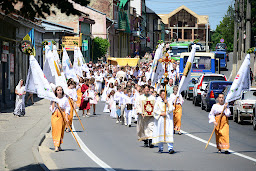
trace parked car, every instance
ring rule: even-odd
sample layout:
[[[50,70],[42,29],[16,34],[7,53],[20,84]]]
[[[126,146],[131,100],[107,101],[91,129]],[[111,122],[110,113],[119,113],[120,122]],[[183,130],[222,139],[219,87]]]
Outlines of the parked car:
[[[228,81],[210,81],[206,87],[205,91],[202,92],[201,97],[201,109],[203,110],[205,109],[208,113],[215,102],[216,104],[216,99],[220,93],[222,93],[226,86],[231,85],[232,85],[232,82]]]
[[[237,100],[234,102],[233,115],[234,115],[233,118],[234,121],[240,124],[245,120],[249,120],[252,124],[253,120],[253,110],[255,106],[256,100],[256,95],[255,97],[256,89],[256,88],[251,88],[250,91],[243,91],[241,94],[241,98]]]
[[[227,79],[225,75],[219,74],[202,74],[198,79],[195,84],[193,90],[193,104],[195,104],[195,106],[198,106],[201,101],[201,95],[204,90],[205,92],[205,89],[207,85],[210,81],[227,81]]]
[[[188,100],[193,97],[193,89],[196,82],[196,78],[197,80],[199,76],[191,76],[192,79],[190,80],[187,90],[184,91],[184,95],[185,99],[189,99]]]

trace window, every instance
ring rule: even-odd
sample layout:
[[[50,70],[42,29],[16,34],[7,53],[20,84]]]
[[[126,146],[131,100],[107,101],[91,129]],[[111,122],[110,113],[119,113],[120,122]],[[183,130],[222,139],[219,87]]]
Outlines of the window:
[[[195,56],[194,61],[192,67],[192,69],[203,69],[210,70],[211,68],[211,57],[209,56]],[[188,59],[188,56],[184,56],[184,69],[186,64],[186,63]]]

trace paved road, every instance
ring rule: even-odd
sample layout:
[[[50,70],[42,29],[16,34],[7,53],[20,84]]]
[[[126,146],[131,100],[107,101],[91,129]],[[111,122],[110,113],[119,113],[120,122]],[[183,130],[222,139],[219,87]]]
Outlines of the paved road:
[[[143,147],[143,143],[137,141],[136,128],[135,124],[130,128],[115,123],[115,120],[110,118],[109,114],[105,114],[101,112],[103,108],[103,104],[98,104],[97,113],[96,117],[82,118],[86,131],[82,133],[82,128],[76,117],[74,121],[74,125],[78,135],[88,148],[100,159],[115,170],[201,170],[256,170],[256,162],[251,161],[233,154],[228,155],[216,153],[217,149],[215,147],[209,146],[207,150],[204,150],[205,144],[184,134],[180,136],[175,134],[174,138],[175,142],[174,147],[176,153],[172,155],[168,154],[165,146],[166,153],[158,154],[158,148],[149,149]],[[51,152],[50,156],[55,163],[58,169],[71,170],[81,169],[88,170],[102,169],[79,148],[69,132],[64,138],[64,143],[62,147],[65,151],[57,153]],[[191,101],[185,101],[183,106],[182,129],[187,132],[207,141],[214,126],[208,124],[208,113],[193,105]],[[230,135],[231,149],[244,155],[252,157],[256,160],[256,131],[252,131],[252,125],[239,125],[230,120]],[[52,143],[47,143],[53,151],[54,148]],[[211,142],[215,143],[214,136]]]

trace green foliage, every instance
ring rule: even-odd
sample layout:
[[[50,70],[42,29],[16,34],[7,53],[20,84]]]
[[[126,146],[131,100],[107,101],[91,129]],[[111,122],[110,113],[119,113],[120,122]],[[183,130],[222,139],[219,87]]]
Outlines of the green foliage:
[[[77,45],[78,45],[78,42],[77,41],[73,41],[74,44]]]
[[[110,44],[107,39],[99,38],[101,37],[97,37],[93,39],[93,54],[94,60],[100,57],[103,57],[107,52],[108,48],[110,45]]]
[[[253,48],[249,48],[247,51],[248,54],[254,53],[255,49],[254,46]]]
[[[220,39],[224,39],[227,46],[227,50],[229,51],[233,51],[233,47],[234,31],[234,17],[235,12],[232,6],[229,6],[227,13],[225,15],[219,25],[217,25],[216,29],[212,35],[211,38],[212,42],[211,49],[214,50],[217,43],[220,43]]]
[[[52,40],[52,44],[55,45],[56,45],[56,41]]]
[[[62,13],[64,13],[68,15],[72,14],[75,15],[80,15],[80,12],[74,9],[73,4],[68,0],[36,0],[38,1],[32,0],[4,0],[0,2],[1,8],[2,11],[6,14],[15,13],[24,17],[32,20],[33,21],[35,17],[41,18],[45,18],[46,15],[50,15],[51,13],[55,14],[55,11],[51,11],[49,7],[54,6],[59,9],[60,9]],[[72,1],[83,6],[87,6],[90,2],[89,0],[74,0]],[[19,1],[22,5],[23,4],[20,9],[20,10],[17,11],[14,7]]]

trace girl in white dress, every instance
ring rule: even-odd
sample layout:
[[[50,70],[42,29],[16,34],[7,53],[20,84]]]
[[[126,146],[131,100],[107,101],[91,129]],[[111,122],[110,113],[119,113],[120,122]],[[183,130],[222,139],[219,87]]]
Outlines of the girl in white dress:
[[[16,97],[15,109],[13,113],[15,115],[13,116],[21,117],[19,116],[24,116],[25,114],[25,95],[26,93],[24,84],[24,80],[22,79],[21,79],[16,87],[15,91]]]

